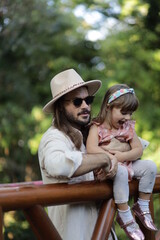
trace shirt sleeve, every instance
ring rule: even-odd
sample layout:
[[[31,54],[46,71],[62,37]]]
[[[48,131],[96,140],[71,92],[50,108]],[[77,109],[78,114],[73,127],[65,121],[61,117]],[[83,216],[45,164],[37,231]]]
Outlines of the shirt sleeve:
[[[126,133],[124,133],[124,136],[126,134],[126,141],[127,141],[131,140],[134,136],[135,132],[135,123],[137,123],[133,120],[129,120],[127,121],[126,121],[124,125],[124,130],[125,128]]]
[[[54,129],[47,133],[42,139],[39,148],[39,153],[38,151],[41,167],[46,171],[49,176],[56,177],[65,177],[70,178],[81,164],[82,162],[82,152],[75,149],[74,145],[71,141],[71,140],[66,137],[60,132],[59,131]]]

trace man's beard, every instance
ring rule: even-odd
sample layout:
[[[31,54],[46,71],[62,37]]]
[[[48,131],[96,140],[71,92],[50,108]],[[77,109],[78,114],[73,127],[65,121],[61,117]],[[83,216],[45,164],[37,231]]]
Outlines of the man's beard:
[[[77,127],[78,128],[84,126],[85,126],[90,122],[91,116],[89,116],[89,118],[82,120],[75,118],[72,114],[68,113],[64,108],[64,114],[67,120],[73,127]],[[78,112],[78,116],[79,116],[84,113],[86,113],[90,114],[90,111],[86,110],[82,110],[79,114]]]

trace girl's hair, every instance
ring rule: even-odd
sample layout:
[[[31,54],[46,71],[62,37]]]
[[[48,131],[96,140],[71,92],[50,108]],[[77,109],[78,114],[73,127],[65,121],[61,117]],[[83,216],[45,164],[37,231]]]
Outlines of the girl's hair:
[[[112,94],[121,89],[130,89],[128,88],[130,87],[125,84],[118,84],[114,85],[108,89],[103,99],[102,105],[101,106],[100,111],[96,118],[95,118],[92,120],[100,124],[102,124],[105,120],[107,116],[107,120],[111,127],[111,111],[114,107],[116,108],[120,108],[122,113],[133,113],[138,108],[139,102],[135,94],[133,93],[127,93],[117,98],[110,103],[108,105],[109,98]]]
[[[81,146],[82,142],[82,137],[79,131],[72,127],[70,122],[67,119],[65,115],[64,103],[62,98],[60,98],[54,103],[53,108],[54,121],[54,125],[58,130],[62,131],[65,135],[69,137],[74,144],[77,149],[79,150]],[[86,141],[88,129],[87,127],[82,127],[81,132],[83,136],[83,141],[85,145]]]

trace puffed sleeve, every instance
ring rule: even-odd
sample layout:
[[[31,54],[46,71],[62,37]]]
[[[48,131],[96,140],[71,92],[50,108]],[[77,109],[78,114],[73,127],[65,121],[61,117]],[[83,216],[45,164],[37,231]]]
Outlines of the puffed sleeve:
[[[129,120],[125,122],[123,128],[124,126],[124,132],[125,130],[124,134],[126,138],[126,141],[128,141],[133,138],[135,131],[135,123],[137,123],[133,120]]]
[[[74,145],[69,138],[68,138],[62,133],[56,129],[52,128],[46,132],[42,138],[39,148],[38,152],[40,163],[41,168],[46,172],[48,176],[59,178],[60,177],[65,177],[70,178],[81,164],[82,162],[82,152],[75,149]]]

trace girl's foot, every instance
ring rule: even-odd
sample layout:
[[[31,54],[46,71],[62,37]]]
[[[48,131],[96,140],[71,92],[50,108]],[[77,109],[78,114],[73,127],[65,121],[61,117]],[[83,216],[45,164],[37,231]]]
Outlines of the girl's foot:
[[[123,229],[128,237],[130,238],[128,239],[135,240],[143,240],[145,239],[143,234],[138,225],[135,221],[133,217],[132,220],[126,223],[125,224],[121,217],[118,211],[117,215],[116,220],[119,224],[122,229],[123,227]]]
[[[134,204],[132,208],[133,211],[138,218],[146,228],[153,231],[157,231],[158,230],[153,222],[150,211],[149,212],[149,208],[147,211],[142,211],[142,210],[138,202]]]

